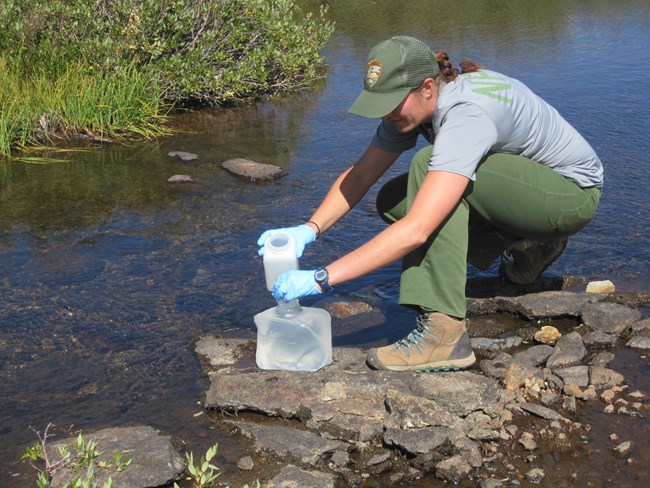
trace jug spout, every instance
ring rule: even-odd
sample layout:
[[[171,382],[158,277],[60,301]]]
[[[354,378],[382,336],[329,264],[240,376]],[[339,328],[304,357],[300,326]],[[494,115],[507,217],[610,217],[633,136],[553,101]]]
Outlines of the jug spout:
[[[276,315],[287,318],[296,316],[302,313],[302,308],[297,298],[287,302],[281,300],[277,302],[276,311]]]

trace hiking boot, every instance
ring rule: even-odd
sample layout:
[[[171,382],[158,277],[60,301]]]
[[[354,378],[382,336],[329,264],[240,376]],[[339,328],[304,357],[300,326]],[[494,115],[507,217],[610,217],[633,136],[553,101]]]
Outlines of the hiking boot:
[[[417,319],[417,326],[407,337],[391,345],[379,348],[373,348],[368,351],[366,361],[369,366],[376,369],[399,371],[440,371],[457,370],[471,366],[475,361],[475,357],[471,347],[471,343],[466,328],[466,320],[459,320],[438,312],[421,313]]]
[[[563,238],[557,240],[542,242],[525,239],[517,241],[508,247],[502,256],[502,260],[499,270],[500,276],[507,281],[521,285],[526,285],[535,281],[563,252],[567,244],[568,238]]]

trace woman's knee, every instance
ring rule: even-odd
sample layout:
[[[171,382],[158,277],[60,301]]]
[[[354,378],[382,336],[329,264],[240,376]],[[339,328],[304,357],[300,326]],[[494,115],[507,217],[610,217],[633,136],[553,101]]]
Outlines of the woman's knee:
[[[387,223],[391,223],[403,217],[407,188],[408,174],[404,173],[390,180],[380,188],[376,198],[376,205],[377,211],[381,218]]]

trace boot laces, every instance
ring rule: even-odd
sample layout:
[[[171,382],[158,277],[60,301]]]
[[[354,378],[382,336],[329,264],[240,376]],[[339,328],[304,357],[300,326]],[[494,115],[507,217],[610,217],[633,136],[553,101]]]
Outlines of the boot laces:
[[[430,344],[426,340],[427,336],[437,341],[439,337],[431,332],[428,327],[427,318],[427,314],[419,314],[416,320],[416,328],[405,338],[397,342],[394,347],[395,350],[403,349],[406,354],[411,347],[415,348],[420,353],[420,346],[431,348]]]

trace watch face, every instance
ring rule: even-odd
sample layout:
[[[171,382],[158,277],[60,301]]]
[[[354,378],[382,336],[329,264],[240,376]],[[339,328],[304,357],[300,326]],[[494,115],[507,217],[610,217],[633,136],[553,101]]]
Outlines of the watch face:
[[[320,269],[316,271],[314,276],[317,281],[325,280],[326,279],[328,275],[326,270],[322,269]]]

